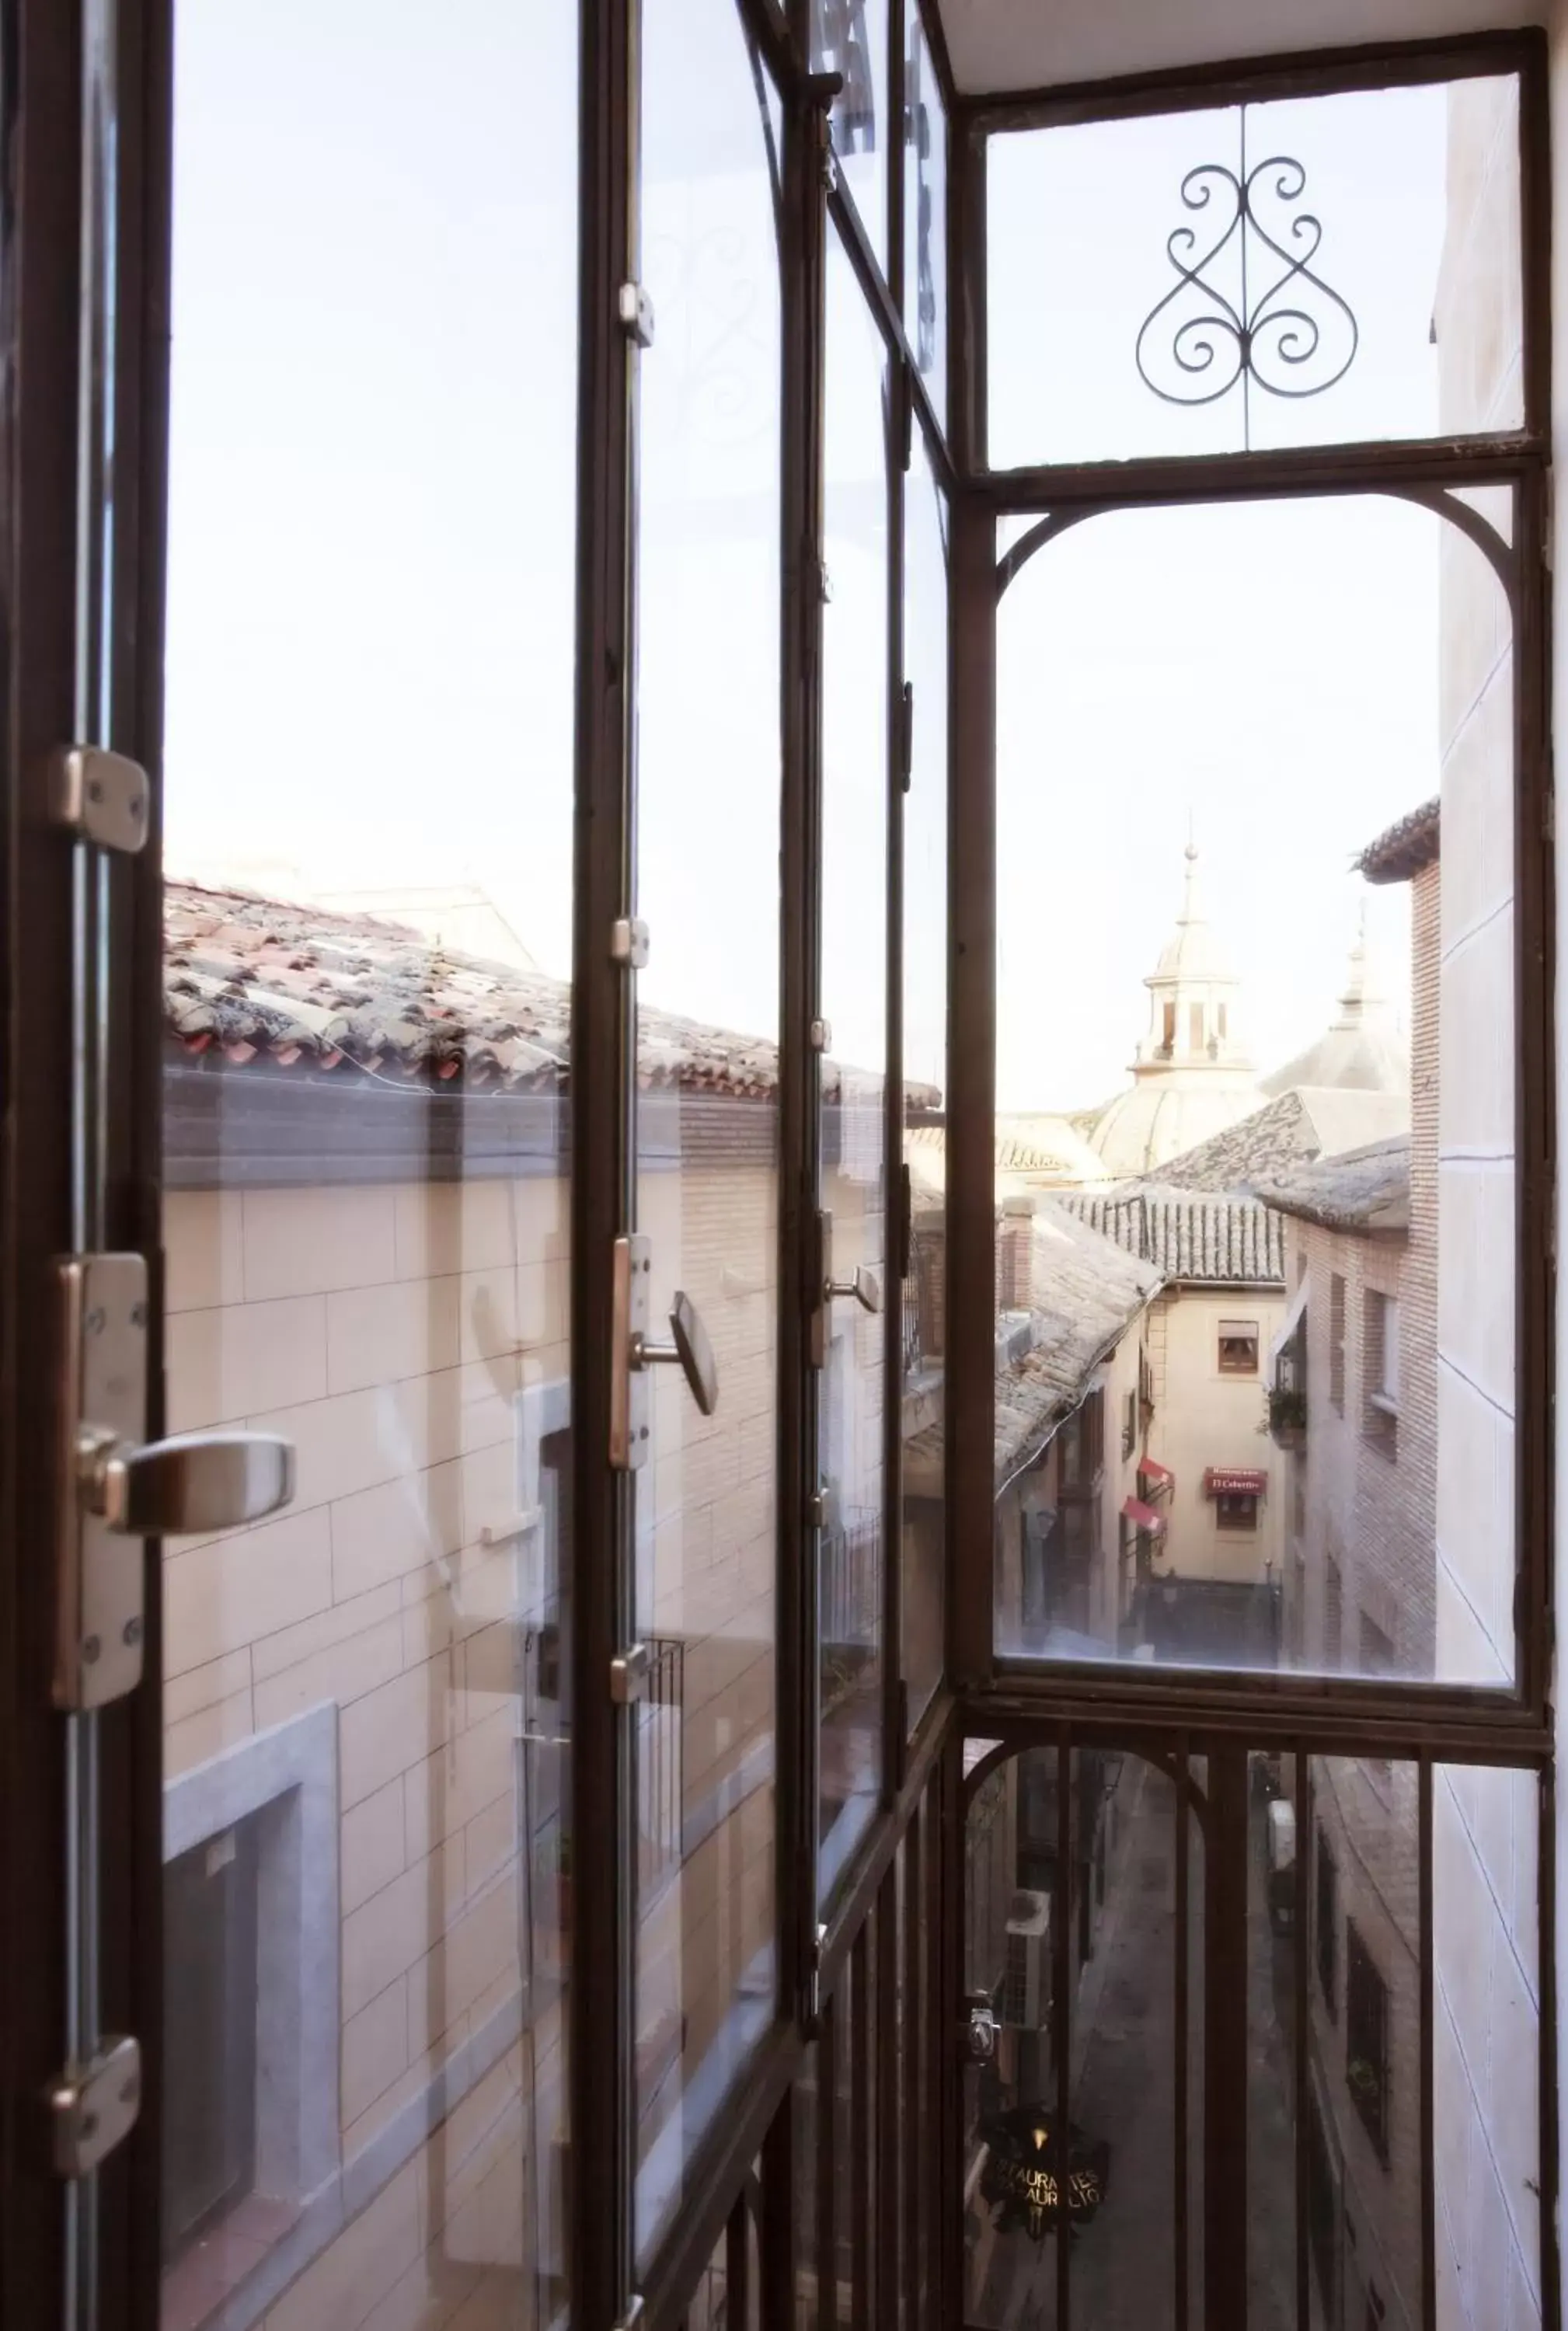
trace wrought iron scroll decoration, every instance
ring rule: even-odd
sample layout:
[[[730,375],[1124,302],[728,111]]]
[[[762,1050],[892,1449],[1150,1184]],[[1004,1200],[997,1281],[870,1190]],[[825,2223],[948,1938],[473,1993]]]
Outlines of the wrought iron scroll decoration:
[[[1182,201],[1192,213],[1214,212],[1214,233],[1207,248],[1199,251],[1200,229],[1180,224],[1167,236],[1166,252],[1179,280],[1145,318],[1134,349],[1138,372],[1150,390],[1167,403],[1195,406],[1216,403],[1240,385],[1246,443],[1250,444],[1250,398],[1253,383],[1268,395],[1297,400],[1321,395],[1345,377],[1359,348],[1359,325],[1347,301],[1312,267],[1323,238],[1322,222],[1308,209],[1292,213],[1306,190],[1307,170],[1295,157],[1278,154],[1248,166],[1245,115],[1241,109],[1239,169],[1214,161],[1193,166],[1181,181]],[[1212,271],[1232,243],[1239,297],[1231,298]],[[1256,260],[1281,268],[1256,299],[1251,296],[1250,279]]]

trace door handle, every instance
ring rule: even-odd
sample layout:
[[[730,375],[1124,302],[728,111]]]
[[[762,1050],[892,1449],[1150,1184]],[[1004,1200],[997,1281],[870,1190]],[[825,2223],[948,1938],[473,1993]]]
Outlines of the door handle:
[[[642,1333],[632,1335],[630,1364],[638,1370],[652,1365],[676,1364],[681,1366],[696,1405],[705,1417],[713,1415],[717,1405],[718,1385],[717,1365],[708,1337],[696,1309],[684,1291],[678,1291],[669,1318],[673,1341],[668,1344],[651,1342]]]
[[[882,1307],[881,1286],[877,1275],[866,1265],[858,1265],[851,1280],[838,1282],[830,1277],[825,1283],[825,1295],[829,1300],[838,1298],[852,1298],[869,1313],[879,1313]]]
[[[138,1537],[208,1534],[235,1528],[273,1514],[290,1501],[295,1489],[296,1453],[292,1443],[278,1436],[251,1432],[195,1432],[142,1445],[88,1432],[81,1444],[81,1479],[85,1504],[111,1530]]]

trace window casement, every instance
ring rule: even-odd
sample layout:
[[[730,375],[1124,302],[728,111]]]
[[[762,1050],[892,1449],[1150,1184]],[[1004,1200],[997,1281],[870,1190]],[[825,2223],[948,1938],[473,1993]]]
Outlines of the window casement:
[[[1326,1670],[1332,1671],[1340,1668],[1342,1657],[1343,1575],[1340,1564],[1331,1555],[1325,1563],[1325,1603],[1323,1641],[1323,1662]]]
[[[1253,1533],[1258,1529],[1259,1499],[1256,1492],[1219,1491],[1214,1498],[1216,1528],[1221,1532]]]
[[[1337,1867],[1320,1822],[1316,1830],[1315,1953],[1319,1988],[1325,2008],[1331,2018],[1337,2021]]]
[[[1370,1289],[1364,1290],[1362,1334],[1363,1439],[1391,1459],[1397,1455],[1399,1405],[1399,1305],[1395,1299],[1381,1291]]]
[[[1345,1329],[1346,1295],[1345,1280],[1340,1272],[1331,1273],[1329,1294],[1329,1400],[1335,1412],[1343,1416],[1345,1398]]]
[[[1258,1320],[1221,1318],[1218,1327],[1218,1366],[1221,1373],[1229,1375],[1257,1375],[1259,1365],[1259,1332]]]
[[[1349,2094],[1381,2162],[1386,2166],[1389,2160],[1390,2070],[1388,2041],[1389,1999],[1387,1986],[1353,1918],[1346,1923],[1345,1976],[1345,2080]]]

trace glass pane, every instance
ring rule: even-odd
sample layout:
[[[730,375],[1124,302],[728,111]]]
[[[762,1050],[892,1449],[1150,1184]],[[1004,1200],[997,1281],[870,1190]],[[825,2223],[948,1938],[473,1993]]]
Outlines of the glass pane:
[[[768,128],[733,0],[695,0],[650,14],[643,34],[643,262],[659,327],[641,374],[638,906],[651,932],[651,961],[639,978],[639,1226],[651,1237],[652,1318],[660,1333],[679,1291],[697,1309],[717,1364],[718,1403],[705,1418],[676,1367],[654,1375],[652,1461],[638,1475],[637,1634],[653,1648],[655,1687],[638,1712],[637,2247],[645,2254],[679,2203],[689,2156],[719,2113],[774,2012],[774,1699],[779,830],[779,278]],[[692,138],[691,90],[705,89],[705,135]]]
[[[919,435],[909,478],[906,520],[905,653],[912,681],[913,749],[903,828],[905,1166],[908,1179],[910,1217],[902,1287],[903,1416],[903,1670],[911,1729],[940,1681],[943,1663],[945,1565],[945,1326],[946,1306],[945,1118],[947,992],[947,575],[946,502]]]
[[[1418,1767],[1404,1762],[1312,1758],[1310,1764],[1307,2142],[1308,2258],[1314,2296],[1326,2320],[1421,2322],[1421,2193],[1425,2145],[1421,2126]],[[1293,2298],[1279,2320],[1294,2322]]]
[[[1249,1760],[1247,1908],[1248,1978],[1247,2021],[1247,2247],[1249,2331],[1294,2331],[1297,2322],[1297,2026],[1298,1940],[1296,1929],[1297,1758],[1254,1752]]]
[[[909,0],[905,95],[905,258],[904,309],[906,329],[920,376],[940,420],[946,418],[946,123],[945,110],[919,6]]]
[[[1509,1684],[1515,1672],[1513,1472],[1515,1296],[1514,673],[1507,599],[1486,550],[1441,517],[1392,500],[1123,513],[1077,526],[1038,550],[1005,590],[999,613],[997,1290],[996,1641],[1003,1652]],[[1052,852],[1051,914],[1040,913],[1041,834]],[[1260,577],[1288,577],[1288,617]]]
[[[1318,97],[993,136],[987,150],[990,459],[993,467],[1507,430],[1522,425],[1518,89],[1512,76]]]
[[[823,618],[823,780],[822,997],[833,1050],[822,1070],[822,1204],[832,1218],[832,1280],[849,1289],[862,1270],[861,1300],[848,1291],[828,1303],[818,1432],[827,1507],[821,1536],[820,1886],[825,1898],[871,1816],[880,1780],[884,1329],[879,1308],[886,1297],[886,1137],[888,666],[887,429],[885,352],[837,235],[829,234],[825,397],[825,554],[831,595]]]
[[[840,74],[843,85],[830,114],[832,138],[846,185],[874,250],[885,270],[889,128],[889,40],[888,0],[812,0],[811,41],[813,71]]]
[[[246,1424],[288,1435],[299,1452],[292,1507],[253,1528],[164,1546],[166,2001],[163,2322],[381,2330],[438,2320],[546,2326],[565,2308],[565,2038],[573,1818],[568,1788],[571,1490],[566,1080],[572,923],[576,287],[575,14],[461,0],[432,42],[425,12],[341,0],[216,0],[177,13],[166,763],[166,1376],[171,1429]],[[548,90],[527,139],[515,135],[520,90]]]
[[[1433,1774],[1433,2173],[1435,2177],[1437,2319],[1442,2326],[1496,2323],[1531,2331],[1543,2321],[1541,2269],[1541,1978],[1539,1962],[1539,1782],[1531,1773],[1438,1766]]]

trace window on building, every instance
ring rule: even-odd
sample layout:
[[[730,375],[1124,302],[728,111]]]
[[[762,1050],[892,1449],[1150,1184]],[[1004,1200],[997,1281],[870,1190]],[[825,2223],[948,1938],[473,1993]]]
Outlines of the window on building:
[[[1137,1436],[1137,1394],[1136,1389],[1130,1389],[1125,1396],[1123,1415],[1121,1452],[1124,1459],[1131,1456],[1136,1445]]]
[[[1252,1375],[1258,1373],[1259,1335],[1259,1323],[1255,1320],[1221,1318],[1218,1330],[1218,1363],[1221,1373]]]
[[[1214,1500],[1217,1528],[1222,1531],[1240,1532],[1255,1532],[1258,1527],[1259,1500],[1256,1492],[1222,1491],[1217,1493]]]
[[[1204,1042],[1204,1022],[1203,1006],[1194,1004],[1190,1006],[1190,1049],[1194,1052],[1202,1051]]]
[[[1228,1030],[1228,1007],[1222,1001],[1216,1006],[1216,1026],[1218,1038],[1221,1042],[1226,1040]]]
[[[1330,1280],[1329,1322],[1329,1398],[1336,1413],[1344,1414],[1345,1368],[1345,1282],[1342,1274],[1333,1273]]]
[[[1331,1556],[1326,1560],[1325,1574],[1324,1663],[1327,1670],[1337,1670],[1341,1663],[1342,1651],[1342,1616],[1343,1596],[1342,1574],[1339,1563]]]
[[[1168,1002],[1162,1006],[1162,1053],[1168,1058],[1174,1051],[1175,1029],[1176,1008],[1174,1003]]]
[[[1345,2078],[1350,2095],[1379,2156],[1386,2166],[1388,2157],[1389,2078],[1388,2050],[1388,1990],[1376,1965],[1352,1919],[1346,1927],[1345,2038]]]
[[[1393,1297],[1368,1289],[1363,1297],[1363,1435],[1370,1442],[1390,1456],[1396,1454],[1399,1398],[1399,1306]]]
[[[1086,1494],[1092,1489],[1103,1469],[1104,1425],[1104,1393],[1096,1388],[1065,1422],[1059,1436],[1060,1488],[1064,1494]]]
[[[1360,1663],[1362,1674],[1370,1677],[1390,1675],[1395,1671],[1395,1645],[1390,1635],[1363,1611],[1360,1621]]]
[[[1337,1870],[1320,1823],[1316,1833],[1315,1949],[1317,1975],[1324,2003],[1330,2016],[1337,2019],[1336,1975],[1337,1972]]]
[[[164,1872],[165,1962],[164,2246],[166,2261],[174,2260],[251,2191],[254,2181],[257,2093],[258,1872],[255,1822],[252,1817],[170,1860]]]

